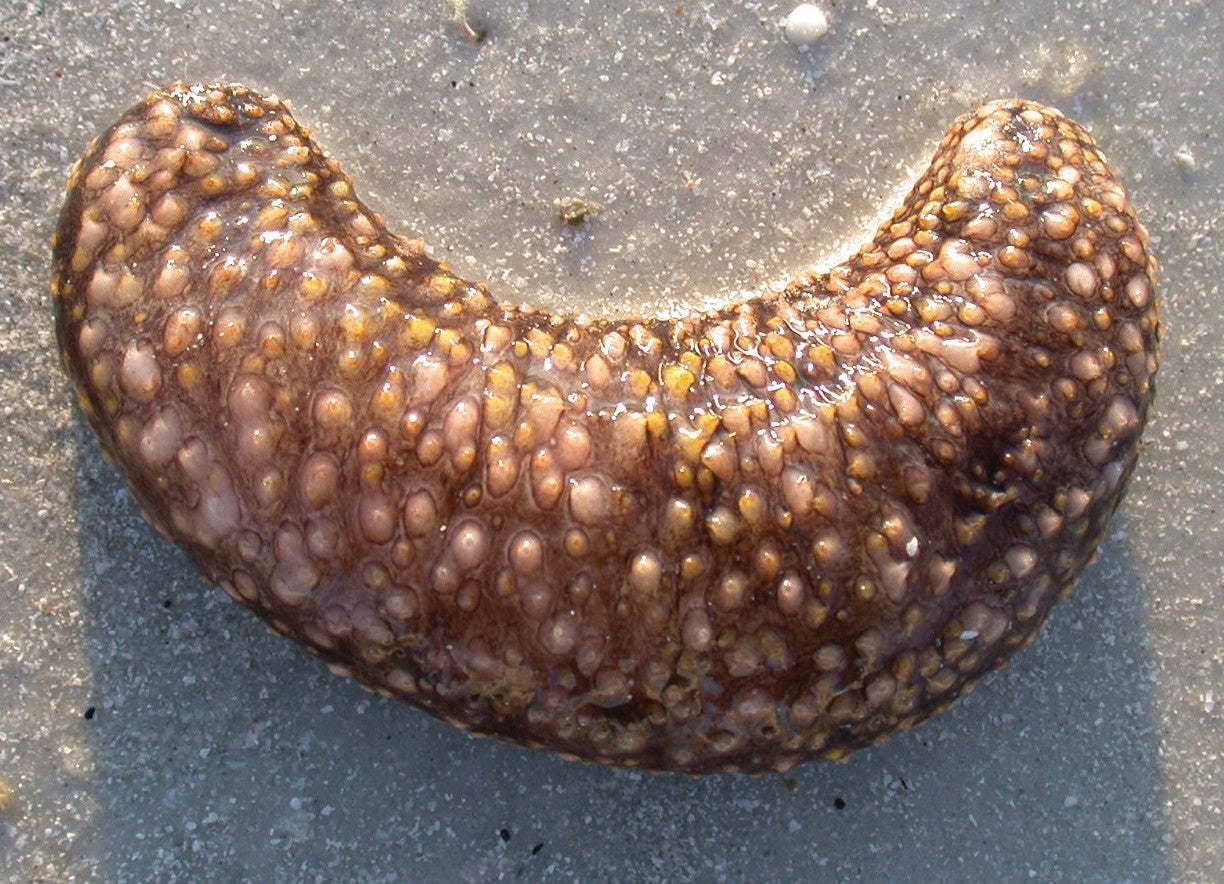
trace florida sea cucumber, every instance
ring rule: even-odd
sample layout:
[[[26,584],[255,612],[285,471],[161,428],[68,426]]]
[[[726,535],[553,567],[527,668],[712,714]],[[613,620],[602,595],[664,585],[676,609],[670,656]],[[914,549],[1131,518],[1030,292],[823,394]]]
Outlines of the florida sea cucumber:
[[[54,248],[59,347],[85,413],[152,523],[232,595],[345,673],[466,729],[607,763],[693,771],[785,769],[809,757],[836,757],[926,719],[1031,638],[1097,547],[1133,468],[1158,366],[1159,319],[1146,233],[1090,135],[1057,111],[1017,99],[991,103],[955,122],[903,205],[849,261],[721,310],[677,318],[587,319],[494,301],[487,286],[458,279],[418,241],[395,236],[355,196],[352,182],[278,101],[240,86],[176,85],[154,92],[97,140],[73,170]]]

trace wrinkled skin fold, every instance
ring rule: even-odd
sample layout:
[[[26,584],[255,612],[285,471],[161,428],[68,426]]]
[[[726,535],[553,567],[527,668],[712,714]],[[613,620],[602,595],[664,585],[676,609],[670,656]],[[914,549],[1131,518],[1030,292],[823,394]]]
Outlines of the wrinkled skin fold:
[[[925,719],[1030,640],[1098,546],[1133,468],[1158,366],[1158,307],[1147,235],[1091,136],[1057,111],[1017,99],[992,103],[955,121],[901,209],[846,263],[718,311],[677,318],[590,319],[497,302],[485,286],[458,279],[419,242],[395,236],[355,197],[352,182],[278,100],[239,86],[173,86],[153,93],[95,142],[73,171],[55,245],[54,291],[63,361],[90,422],[152,522],[230,594],[345,673],[466,729],[601,762],[690,771],[784,769],[809,757],[837,757]]]

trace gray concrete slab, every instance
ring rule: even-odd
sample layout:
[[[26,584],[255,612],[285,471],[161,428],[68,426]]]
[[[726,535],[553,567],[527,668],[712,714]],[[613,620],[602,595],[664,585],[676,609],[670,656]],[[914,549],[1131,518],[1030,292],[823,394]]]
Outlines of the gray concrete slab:
[[[446,2],[230,0],[3,0],[0,5],[0,861],[0,880],[931,880],[1224,881],[1224,550],[1219,499],[1224,459],[1224,356],[1218,262],[1224,169],[1221,6],[1211,1],[981,3],[846,0],[829,6],[832,30],[805,52],[785,41],[780,25],[793,2],[472,0],[470,14],[489,31],[482,44],[464,40]],[[47,247],[68,166],[93,136],[150,87],[176,78],[246,81],[289,98],[395,227],[419,231],[462,272],[488,276],[500,292],[557,306],[687,305],[776,278],[860,239],[925,159],[950,119],[982,100],[1016,93],[1053,103],[1088,123],[1128,184],[1162,261],[1167,338],[1159,395],[1141,465],[1100,557],[1037,643],[943,717],[841,764],[808,764],[785,776],[688,778],[605,770],[458,734],[416,710],[367,695],[240,611],[146,525],[76,411],[53,350]],[[605,209],[578,235],[554,221],[554,199],[592,199]]]

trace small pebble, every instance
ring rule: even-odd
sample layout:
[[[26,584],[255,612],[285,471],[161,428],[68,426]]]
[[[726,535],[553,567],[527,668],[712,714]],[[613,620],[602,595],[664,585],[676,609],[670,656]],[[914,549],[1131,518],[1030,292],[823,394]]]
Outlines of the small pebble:
[[[1179,166],[1189,171],[1197,171],[1197,161],[1191,149],[1186,145],[1182,145],[1173,155],[1175,160]]]
[[[805,47],[813,45],[829,31],[830,23],[827,14],[818,5],[811,3],[801,3],[783,20],[783,30],[786,40],[798,46]]]

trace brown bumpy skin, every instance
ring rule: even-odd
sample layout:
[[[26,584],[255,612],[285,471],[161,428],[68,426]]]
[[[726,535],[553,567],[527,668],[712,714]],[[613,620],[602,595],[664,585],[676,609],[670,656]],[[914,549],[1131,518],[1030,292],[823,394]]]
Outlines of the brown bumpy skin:
[[[717,312],[672,319],[592,320],[500,303],[429,256],[420,242],[394,236],[355,196],[351,181],[278,101],[240,86],[177,86],[153,93],[99,139],[73,171],[55,246],[59,343],[85,412],[152,522],[228,592],[348,674],[464,728],[605,763],[694,771],[783,769],[812,756],[837,757],[925,719],[1030,639],[1097,547],[1134,465],[1158,362],[1158,316],[1146,233],[1089,134],[1057,111],[1017,99],[992,103],[956,121],[901,209],[845,264]]]

